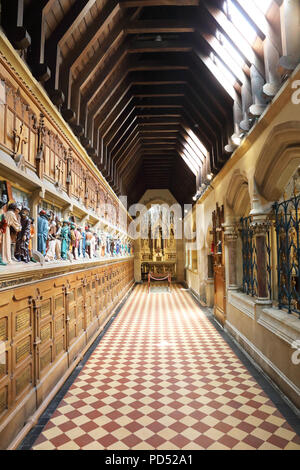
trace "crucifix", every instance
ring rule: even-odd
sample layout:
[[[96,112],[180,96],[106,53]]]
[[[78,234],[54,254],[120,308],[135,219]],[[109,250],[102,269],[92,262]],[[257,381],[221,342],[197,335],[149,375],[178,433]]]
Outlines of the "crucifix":
[[[59,161],[56,165],[55,178],[57,186],[58,185],[60,185],[61,181],[61,175],[63,175],[63,162],[60,158]],[[57,178],[56,180],[56,171],[58,175]]]
[[[67,163],[67,184],[71,184],[72,168],[73,157],[72,156],[72,150],[73,149],[69,148],[68,152],[65,158]]]
[[[15,158],[17,154],[21,151],[22,154],[24,144],[27,144],[28,140],[28,139],[24,134],[25,128],[24,130],[24,125],[23,121],[20,125],[20,127],[19,131],[16,129],[13,130],[14,142],[14,147],[13,158]]]
[[[46,131],[44,123],[44,116],[41,112],[40,117],[38,131],[38,147],[36,156],[35,160],[36,160],[37,169],[37,173],[40,179],[41,177],[42,179],[42,170],[43,172],[42,162],[44,158],[44,142]]]
[[[87,200],[89,196],[88,190],[89,180],[87,173],[84,176],[84,188],[85,186],[84,193],[84,197],[86,201],[87,201]]]

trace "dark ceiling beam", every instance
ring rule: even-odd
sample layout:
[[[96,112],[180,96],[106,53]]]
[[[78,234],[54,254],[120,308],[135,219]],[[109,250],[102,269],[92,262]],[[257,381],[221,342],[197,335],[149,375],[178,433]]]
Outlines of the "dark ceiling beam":
[[[93,112],[94,111],[91,111],[91,115]],[[98,98],[97,101],[98,103]],[[120,76],[120,78],[121,78],[121,77]],[[98,91],[98,90],[97,89],[97,91]]]
[[[104,7],[89,27],[81,40],[77,43],[75,48],[65,57],[61,67],[60,81],[60,85],[64,92],[66,97],[66,106],[70,109],[71,101],[72,76],[75,69],[79,66],[81,62],[87,55],[89,51],[97,42],[110,22],[120,9],[119,1],[115,0],[110,0]],[[105,52],[108,54],[111,48],[121,37],[123,33],[123,28],[125,24],[125,19],[124,24],[118,23],[113,29],[108,37],[101,46],[102,58],[106,56]],[[97,53],[99,51],[97,47]]]
[[[199,4],[199,0],[120,0],[120,4],[122,8],[128,8],[138,6],[144,7],[163,6],[198,6]]]
[[[124,157],[128,151],[128,150],[126,147],[121,154],[121,157]],[[111,155],[112,157],[113,160],[115,157],[115,155]],[[116,173],[116,166],[115,164],[115,170],[114,170]],[[120,152],[117,153],[120,155]]]
[[[111,75],[120,65],[126,55],[126,48],[125,46],[118,49],[118,51],[110,58],[109,62],[101,72],[99,76],[95,77],[95,81],[84,95],[82,100],[81,113],[84,113],[86,105],[87,107],[93,101],[99,92],[110,79]],[[165,60],[151,60],[139,61],[132,57],[126,62],[127,64],[126,70],[127,74],[133,71],[145,71],[188,70],[189,66],[185,61],[183,57],[176,57],[176,58],[168,56]]]
[[[135,133],[135,139],[138,138],[142,145],[143,152],[146,154],[148,153],[153,154],[157,152],[161,154],[167,152],[172,149],[174,149],[177,147],[170,146],[170,136],[166,140],[166,135],[162,133],[160,137],[164,140],[156,138],[154,143],[148,142],[147,141],[148,136],[146,136],[141,132],[136,132],[136,127],[133,132]],[[129,157],[127,157],[126,161],[130,160],[130,153],[127,147],[122,151],[121,157],[129,154]],[[179,142],[177,136],[171,136],[171,140],[176,144]],[[130,140],[128,145],[130,146]]]
[[[119,74],[115,81],[111,83],[109,89],[104,93],[99,94],[93,104],[89,109],[89,115],[95,119],[100,114],[102,118],[105,114],[113,105],[116,94],[118,97],[118,90],[120,86],[124,91],[125,89],[124,83],[126,80],[126,85],[151,86],[157,86],[161,85],[165,86],[184,85],[187,83],[187,78],[186,71],[173,71],[170,73],[167,71],[162,71],[159,73],[155,71],[139,72],[131,72],[127,73],[126,70]]]
[[[60,43],[65,41],[67,37],[73,33],[76,29],[86,14],[94,4],[96,0],[77,0],[65,15],[63,21],[59,22],[56,28],[47,40],[45,46],[45,58],[51,69],[51,78],[46,85],[57,91],[59,84],[60,51]]]
[[[69,101],[71,104],[72,109],[78,113],[78,97],[81,93],[80,90],[84,85],[103,63],[104,60],[110,56],[112,49],[124,35],[124,28],[128,21],[134,18],[139,14],[140,8],[137,8],[134,12],[127,15],[113,27],[109,34],[96,51],[79,75],[77,79],[73,81],[69,87]],[[84,48],[82,48],[79,58],[73,59],[68,78],[71,83],[72,72],[80,63],[80,57],[86,56],[90,48],[94,41],[86,40]],[[107,26],[105,21],[104,27]],[[97,29],[97,21],[95,26]],[[74,50],[74,57],[76,53]]]
[[[51,71],[46,62],[45,64],[45,17],[55,2],[55,0],[33,0],[26,8],[24,14],[24,21],[31,37],[31,44],[27,51],[27,60],[35,77],[41,82],[45,82],[50,79]]]
[[[151,43],[143,41],[131,41],[128,37],[122,45],[123,50],[122,51],[125,55],[128,54],[148,52],[159,52],[164,53],[172,51],[175,52],[185,52],[191,50],[191,45],[187,44],[182,41],[178,41],[173,44],[169,41],[153,42]],[[91,59],[73,84],[72,94],[77,93],[85,86],[101,65],[106,53],[108,52],[111,45],[104,44]],[[118,60],[120,54],[117,54],[118,50],[115,54],[115,60]],[[126,31],[122,28],[122,32],[126,35]],[[121,33],[119,33],[118,38],[120,37]]]
[[[165,33],[191,33],[195,31],[196,24],[191,19],[187,20],[167,19],[169,20],[140,20],[132,21],[126,26],[125,31],[128,34],[143,34],[156,33],[160,34]]]
[[[1,24],[6,33],[7,36],[13,45],[17,50],[24,50],[28,48],[31,43],[31,38],[24,24],[24,0],[1,0]]]

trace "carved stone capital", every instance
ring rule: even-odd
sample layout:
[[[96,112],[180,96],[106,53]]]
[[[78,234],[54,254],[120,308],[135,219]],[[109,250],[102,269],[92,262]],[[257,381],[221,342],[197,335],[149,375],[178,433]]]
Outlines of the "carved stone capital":
[[[224,229],[224,237],[225,243],[232,242],[236,241],[238,238],[238,229],[235,223],[229,225],[223,224]]]
[[[251,226],[255,234],[257,235],[262,234],[260,235],[265,235],[269,230],[271,226],[271,221],[267,218],[257,218],[259,219],[254,218],[251,224]]]
[[[225,243],[234,242],[238,239],[238,235],[236,231],[233,231],[229,232],[225,232],[224,235]]]

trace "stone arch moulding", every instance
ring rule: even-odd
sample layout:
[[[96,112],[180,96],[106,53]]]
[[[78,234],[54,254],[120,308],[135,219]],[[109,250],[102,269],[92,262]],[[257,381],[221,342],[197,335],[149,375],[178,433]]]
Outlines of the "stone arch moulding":
[[[271,132],[266,141],[258,159],[255,171],[255,180],[260,194],[268,201],[275,201],[279,199],[283,193],[286,186],[297,169],[300,165],[300,121],[289,121],[276,126]]]
[[[241,173],[240,170],[235,170],[232,175],[228,188],[226,196],[226,204],[231,211],[233,216],[242,216],[250,210],[250,200],[248,180],[247,180],[246,176]]]

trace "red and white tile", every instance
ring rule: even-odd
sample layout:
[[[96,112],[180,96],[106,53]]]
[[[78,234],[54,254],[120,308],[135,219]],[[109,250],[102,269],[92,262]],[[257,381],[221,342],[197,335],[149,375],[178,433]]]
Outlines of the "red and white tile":
[[[179,286],[172,286],[171,293],[147,293],[147,286],[138,286],[130,297],[69,390],[33,446],[37,450],[59,449],[116,450],[130,449],[137,450],[161,450],[238,449],[247,450],[300,449],[300,439],[254,379],[186,291]]]

